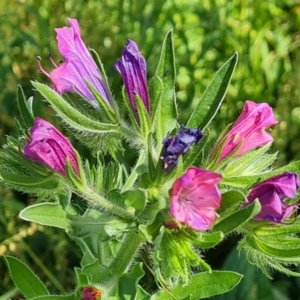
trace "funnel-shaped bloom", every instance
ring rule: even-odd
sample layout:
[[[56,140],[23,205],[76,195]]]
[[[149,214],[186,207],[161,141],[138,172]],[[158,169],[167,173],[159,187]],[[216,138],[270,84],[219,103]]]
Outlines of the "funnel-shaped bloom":
[[[177,135],[173,137],[169,136],[163,140],[164,149],[163,150],[162,158],[164,162],[164,170],[167,172],[171,171],[176,165],[178,161],[178,157],[188,152],[192,144],[197,144],[204,136],[203,132],[197,128],[188,128],[181,126]]]
[[[257,103],[247,100],[241,114],[234,124],[232,128],[222,140],[218,143],[217,148],[226,140],[223,146],[220,157],[219,161],[223,159],[234,151],[236,151],[233,156],[238,156],[248,151],[256,148],[261,147],[273,141],[273,139],[271,135],[265,131],[265,128],[273,125],[277,124],[277,120],[274,117],[272,109],[267,103],[255,104]]]
[[[129,40],[124,48],[122,56],[115,65],[116,70],[121,74],[125,87],[127,93],[131,102],[135,114],[137,113],[137,109],[136,100],[135,96],[138,95],[143,102],[149,114],[150,110],[149,96],[147,84],[147,68],[145,58],[141,54],[136,43],[131,40]]]
[[[59,53],[65,58],[65,62],[63,62],[58,66],[52,61],[56,68],[52,72],[48,73],[40,67],[43,73],[49,77],[53,83],[53,87],[58,93],[62,94],[66,92],[77,92],[94,103],[97,103],[92,93],[89,89],[86,81],[90,82],[108,104],[110,104],[110,96],[100,71],[86,46],[81,38],[79,25],[76,19],[67,18],[69,23],[70,23],[71,27],[56,28]]]
[[[24,151],[24,155],[28,158],[35,161],[43,164],[47,166],[60,174],[65,175],[66,169],[66,162],[68,158],[71,165],[78,176],[79,174],[78,164],[75,151],[68,139],[64,136],[52,125],[44,120],[40,118],[36,118],[34,125],[31,129],[32,134],[29,141],[25,146]]]
[[[267,220],[275,222],[280,223],[291,215],[296,205],[287,205],[283,200],[287,198],[294,198],[299,187],[299,179],[297,173],[287,172],[286,173],[274,176],[260,183],[253,188],[248,196],[248,200],[251,204],[257,197],[261,205],[261,210],[259,214],[255,216],[254,220]]]
[[[171,195],[171,204],[170,211],[172,216],[179,222],[199,231],[205,231],[211,228],[212,224],[217,217],[216,210],[220,206],[221,196],[220,192],[216,184],[221,181],[222,177],[220,174],[194,167],[190,167],[183,176],[176,180],[173,185]]]

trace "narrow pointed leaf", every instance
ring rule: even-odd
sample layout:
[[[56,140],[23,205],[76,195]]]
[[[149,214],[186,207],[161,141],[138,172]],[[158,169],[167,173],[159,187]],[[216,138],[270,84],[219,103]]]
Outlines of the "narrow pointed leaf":
[[[214,295],[223,294],[229,291],[235,287],[239,283],[243,276],[235,272],[225,271],[214,271],[210,273],[208,272],[203,272],[192,276],[188,284],[179,283],[179,284],[169,291],[163,290],[155,294],[151,298],[151,300],[181,300],[185,299],[190,296],[190,300],[197,300],[206,298],[214,296]]]
[[[202,97],[199,101],[191,115],[191,116],[186,125],[188,127],[198,127],[204,130],[210,123],[213,119],[221,105],[224,99],[226,92],[228,86],[230,82],[238,60],[238,55],[236,52],[218,71],[210,84],[205,91]]]
[[[37,223],[43,225],[61,228],[62,229],[68,229],[68,223],[66,213],[62,208],[60,204],[56,203],[40,203],[27,207],[20,212],[19,217],[24,220]]]
[[[76,299],[76,296],[74,294],[70,294],[68,295],[51,295],[41,296],[30,299],[31,300],[72,300]]]
[[[150,92],[152,103],[152,109],[156,132],[157,134],[157,143],[160,145],[163,139],[166,137],[167,133],[174,129],[176,124],[177,113],[175,95],[175,78],[176,74],[173,35],[172,29],[167,34],[163,43],[161,54],[157,69],[155,75],[150,82]]]
[[[30,99],[27,101],[24,93],[21,86],[19,85],[18,87],[17,98],[19,109],[22,119],[24,123],[25,128],[29,128],[33,126],[34,122],[34,117],[32,113],[31,105],[32,99]]]
[[[215,231],[221,231],[225,234],[227,234],[238,228],[258,214],[261,209],[261,206],[258,200],[256,200],[248,206],[236,212],[225,218],[215,225],[213,229]]]
[[[35,274],[31,271],[29,267],[19,260],[13,257],[9,256],[3,256],[6,262],[10,272],[12,278],[15,284],[23,295],[27,298],[31,299],[38,296],[45,295],[49,294],[45,286]]]
[[[86,131],[91,133],[95,133],[102,134],[100,133],[118,132],[118,125],[107,123],[102,123],[95,121],[84,115],[78,111],[73,107],[62,97],[57,93],[49,87],[43,84],[36,82],[32,82],[33,85],[41,94],[52,106],[53,108],[59,115],[63,120],[66,123],[73,128],[78,131]]]

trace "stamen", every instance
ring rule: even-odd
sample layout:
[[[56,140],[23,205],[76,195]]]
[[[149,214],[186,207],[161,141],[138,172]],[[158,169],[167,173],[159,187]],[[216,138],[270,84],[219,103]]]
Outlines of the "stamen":
[[[46,75],[46,76],[50,78],[50,74],[44,70],[41,64],[41,57],[39,56],[37,56],[38,65],[41,72]]]
[[[50,52],[48,53],[48,57],[52,64],[57,68],[58,66],[53,59]]]

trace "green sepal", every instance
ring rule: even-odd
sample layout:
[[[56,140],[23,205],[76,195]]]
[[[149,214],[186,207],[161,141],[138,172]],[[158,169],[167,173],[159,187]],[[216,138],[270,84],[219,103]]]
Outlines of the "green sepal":
[[[201,233],[197,234],[197,239],[195,239],[191,240],[193,244],[198,246],[203,249],[207,249],[215,247],[217,245],[223,240],[224,236],[223,232],[219,231],[215,231],[217,232],[207,233]]]
[[[226,166],[222,171],[223,177],[240,176],[247,176],[255,174],[259,174],[263,172],[273,164],[277,157],[277,153],[269,154],[265,153],[271,148],[271,142],[265,146],[246,153],[236,158],[232,158]]]
[[[256,200],[246,207],[228,216],[223,219],[220,219],[216,225],[214,225],[213,231],[221,231],[225,234],[227,234],[237,229],[257,215],[260,211],[261,210],[261,206],[257,198]]]
[[[31,299],[43,295],[50,295],[47,289],[40,279],[35,275],[31,269],[18,259],[11,256],[3,256],[9,269],[12,278],[16,286],[20,291],[24,297]]]
[[[188,283],[182,284],[184,283],[179,282],[176,286],[169,290],[162,290],[152,296],[150,300],[180,300],[187,299],[188,296],[192,300],[197,300],[211,297],[219,294],[223,294],[233,289],[241,280],[243,276],[237,273],[228,271],[213,271],[211,272],[204,272],[192,275]]]
[[[258,182],[258,181],[262,181],[267,179],[276,175],[282,174],[286,172],[293,172],[300,173],[300,161],[296,161],[277,169],[259,174],[258,175],[248,176],[225,177],[223,177],[222,182],[222,184],[243,188],[248,187]]]
[[[79,191],[84,192],[85,192],[86,188],[86,182],[81,163],[81,160],[78,161],[78,166],[81,174],[80,175],[81,177],[78,176],[75,172],[70,162],[69,158],[67,158],[66,163],[66,176],[69,182],[71,183],[72,187]],[[79,156],[78,153],[76,152],[77,158],[78,160]]]
[[[40,203],[29,206],[24,209],[19,213],[19,217],[24,220],[37,223],[43,225],[55,227],[67,230],[68,226],[68,222],[67,220],[66,213],[62,207],[59,203]]]
[[[32,103],[33,99],[32,97],[27,100],[26,99],[25,95],[21,86],[19,84],[17,94],[17,100],[20,114],[23,122],[24,128],[29,128],[33,126],[34,122],[34,116],[32,108]]]
[[[175,93],[175,79],[176,75],[175,56],[172,29],[167,33],[163,43],[160,58],[154,77],[150,80],[149,87],[151,102],[152,130],[156,133],[156,137],[158,149],[160,151],[162,142],[169,132],[171,132],[176,126],[177,113]]]
[[[97,104],[98,102],[100,108],[99,113],[100,116],[99,119],[105,122],[115,124],[117,123],[117,117],[115,112],[111,107],[104,99],[101,95],[94,87],[90,82],[86,81],[86,83],[88,86],[93,95],[97,101]]]
[[[114,99],[115,98],[113,98],[110,90],[110,86],[108,82],[108,80],[104,67],[100,58],[97,52],[93,49],[89,49],[90,52],[95,62],[99,68],[101,72],[101,78],[102,82],[104,82],[106,89],[109,94],[110,100],[113,102],[111,103],[114,107],[115,112],[117,108],[116,102],[115,104]]]
[[[203,130],[208,126],[213,119],[220,107],[224,99],[226,92],[228,86],[230,82],[236,66],[238,59],[238,54],[234,52],[234,55],[230,58],[224,64],[217,72],[212,81],[205,91],[203,95],[195,107],[192,113],[190,118],[185,126],[192,128],[198,127]]]
[[[138,115],[138,121],[140,130],[145,142],[147,142],[148,136],[151,130],[151,124],[149,116],[149,114],[143,101],[139,96],[139,95],[136,94],[135,96],[137,113]]]
[[[115,124],[105,123],[101,123],[93,120],[87,116],[84,115],[73,107],[61,96],[49,87],[43,84],[36,82],[32,82],[32,84],[51,105],[61,118],[64,122],[66,124],[71,127],[78,132],[81,132],[95,134],[118,133],[118,129],[119,125]]]
[[[76,277],[76,281],[80,287],[83,286],[87,286],[89,284],[89,280],[88,275],[83,272],[82,268],[76,267],[74,269]]]

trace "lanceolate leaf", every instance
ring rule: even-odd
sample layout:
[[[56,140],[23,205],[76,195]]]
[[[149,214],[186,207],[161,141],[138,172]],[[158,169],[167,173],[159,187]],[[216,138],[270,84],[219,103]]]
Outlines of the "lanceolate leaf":
[[[176,77],[175,60],[174,47],[172,33],[171,29],[167,34],[163,43],[161,55],[156,72],[150,83],[151,109],[154,120],[153,124],[157,133],[157,144],[160,145],[163,139],[166,137],[167,133],[174,129],[176,125],[176,120],[177,114],[175,96],[175,75]]]
[[[6,262],[10,272],[12,278],[15,284],[23,295],[27,298],[31,299],[38,296],[44,295],[48,295],[49,293],[44,285],[40,280],[24,263],[17,259],[13,257],[9,256],[3,256]]]
[[[41,296],[30,299],[31,300],[72,300],[76,299],[76,298],[74,294],[70,294],[68,295],[53,295]]]
[[[34,121],[34,117],[32,113],[31,105],[32,103],[31,102],[32,100],[30,99],[27,101],[22,89],[22,88],[19,84],[18,89],[17,97],[19,109],[23,122],[24,122],[25,128],[29,128],[33,126]]]
[[[238,228],[258,214],[261,208],[261,204],[256,200],[248,206],[236,212],[225,218],[218,223],[213,227],[214,231],[221,231],[225,234],[226,234]]]
[[[68,229],[68,223],[65,211],[64,211],[59,203],[41,203],[33,205],[27,207],[20,212],[19,217],[25,220],[29,221],[48,226],[56,227],[64,229]]]
[[[33,85],[41,94],[52,106],[54,110],[58,113],[65,123],[72,127],[76,130],[80,132],[84,131],[91,133],[97,133],[97,134],[118,132],[118,125],[107,123],[102,123],[95,121],[84,115],[72,107],[66,100],[53,90],[49,87],[43,84],[36,82],[32,82]]]
[[[151,298],[151,300],[181,300],[185,299],[190,296],[190,300],[195,300],[207,298],[216,295],[225,293],[233,289],[240,281],[243,276],[235,272],[225,271],[215,271],[211,272],[203,272],[192,276],[188,284],[184,284],[180,283],[171,290],[163,290],[155,294]]]
[[[225,95],[228,86],[230,82],[238,60],[238,55],[236,52],[218,71],[210,84],[205,91],[202,97],[199,101],[191,115],[191,116],[186,125],[188,127],[198,127],[204,130],[210,123],[213,119],[221,105]]]

